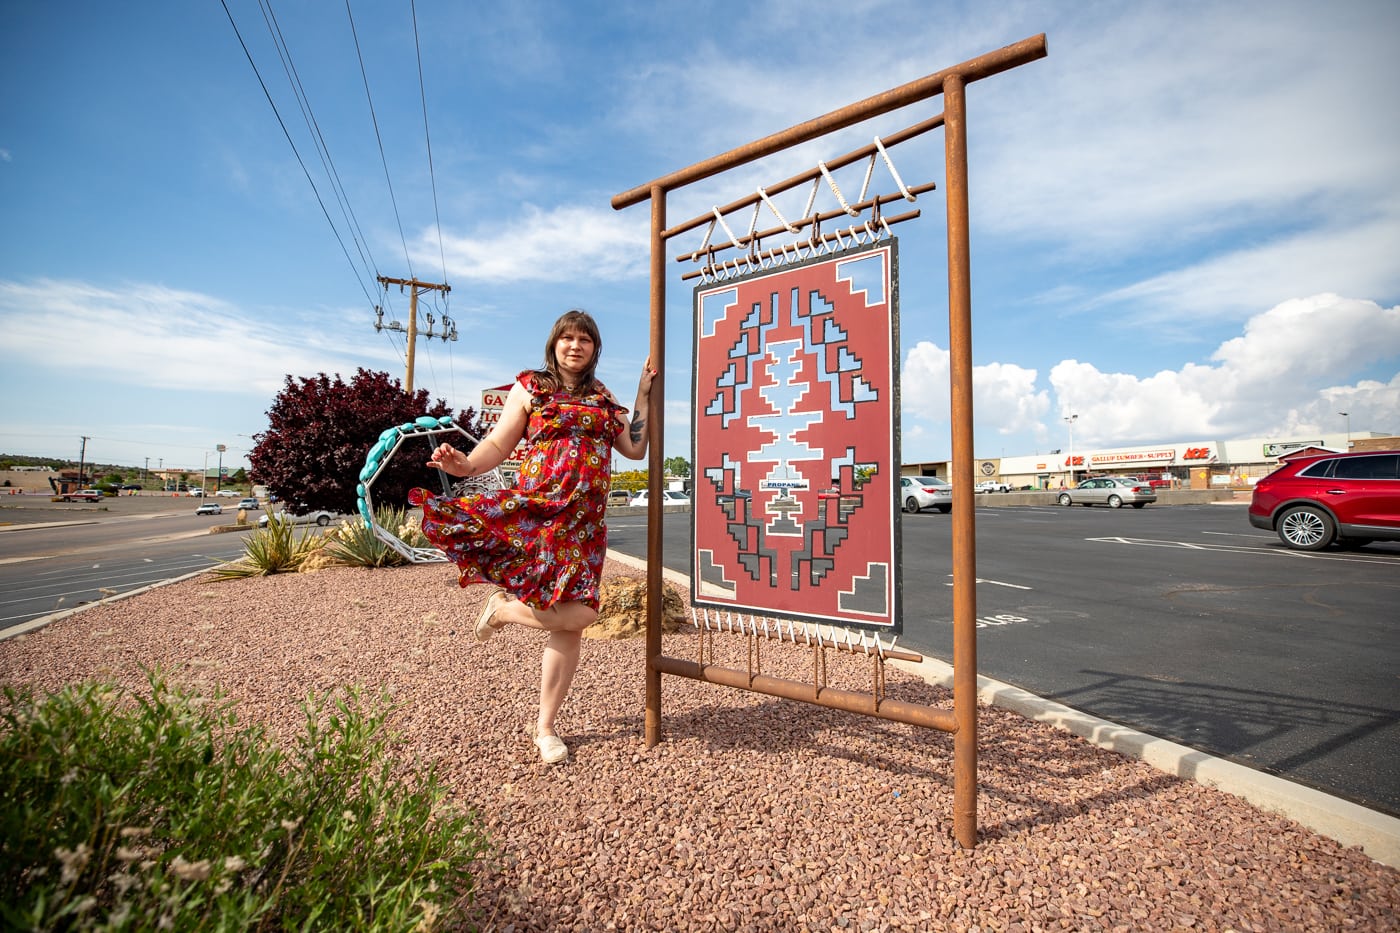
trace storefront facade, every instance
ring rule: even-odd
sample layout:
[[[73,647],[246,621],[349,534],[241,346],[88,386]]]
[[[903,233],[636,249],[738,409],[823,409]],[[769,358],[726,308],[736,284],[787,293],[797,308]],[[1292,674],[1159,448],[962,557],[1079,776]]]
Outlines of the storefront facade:
[[[1346,435],[1320,432],[1314,436],[1293,435],[1223,441],[1197,438],[1157,445],[1078,449],[1072,451],[1058,450],[1049,453],[996,458],[979,458],[974,461],[975,479],[1005,481],[1015,489],[1060,489],[1092,475],[1133,475],[1175,488],[1205,489],[1220,488],[1246,488],[1278,467],[1282,455],[1311,446],[1330,450],[1395,448],[1400,446],[1400,438],[1370,433]],[[901,473],[949,477],[947,461],[904,465]]]

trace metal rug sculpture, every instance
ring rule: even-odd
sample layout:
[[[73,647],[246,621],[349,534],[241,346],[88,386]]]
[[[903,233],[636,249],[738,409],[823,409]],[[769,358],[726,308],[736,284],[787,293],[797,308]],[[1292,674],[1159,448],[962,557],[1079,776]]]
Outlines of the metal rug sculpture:
[[[694,451],[692,603],[700,606],[900,633],[899,613],[898,405],[897,243],[891,238],[695,289]]]

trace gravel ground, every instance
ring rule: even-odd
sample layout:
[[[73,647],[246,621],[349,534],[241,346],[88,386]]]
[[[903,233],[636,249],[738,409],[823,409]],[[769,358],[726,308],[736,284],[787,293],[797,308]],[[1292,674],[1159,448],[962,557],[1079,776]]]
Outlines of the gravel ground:
[[[559,724],[573,755],[564,766],[542,766],[526,733],[536,705],[540,634],[514,627],[481,646],[470,635],[483,589],[459,590],[448,567],[425,565],[391,570],[345,569],[208,584],[189,580],[99,606],[0,645],[0,683],[52,687],[94,675],[142,686],[141,665],[164,667],[177,682],[227,691],[241,717],[285,736],[300,726],[304,695],[353,683],[386,690],[401,704],[390,721],[403,735],[404,753],[437,761],[460,803],[478,808],[500,854],[483,872],[471,922],[491,930],[1175,930],[1299,931],[1400,929],[1400,871],[1223,792],[1192,784],[996,707],[981,710],[979,846],[964,852],[952,839],[952,739],[939,733],[670,677],[663,682],[665,742],[650,750],[643,747],[643,640],[586,640],[581,668]],[[812,661],[807,649],[764,644],[764,671],[807,681]],[[917,702],[951,705],[951,694],[890,669],[888,694]],[[870,663],[830,654],[830,684],[866,690]],[[667,654],[695,657],[696,636],[683,632],[665,637]],[[747,649],[737,635],[721,648],[742,668]],[[609,562],[609,575],[635,575],[629,568]]]

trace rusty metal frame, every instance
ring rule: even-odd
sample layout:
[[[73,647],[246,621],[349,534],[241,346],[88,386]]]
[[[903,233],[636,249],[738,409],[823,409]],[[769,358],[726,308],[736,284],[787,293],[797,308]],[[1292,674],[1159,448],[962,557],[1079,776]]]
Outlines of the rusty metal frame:
[[[966,85],[1047,56],[1046,36],[1042,33],[849,105],[674,172],[614,196],[610,204],[618,210],[649,200],[651,205],[650,262],[650,358],[665,360],[665,246],[668,239],[689,227],[666,228],[667,193],[822,136],[942,94],[945,149],[953,484],[966,491],[974,485],[970,266],[966,102]],[[953,716],[924,724],[954,734],[954,837],[963,848],[973,848],[977,838],[976,593],[975,517],[973,496],[961,495],[953,502]],[[870,715],[894,713],[879,696],[812,691],[809,697],[767,676],[662,657],[662,509],[649,509],[647,519],[646,703],[644,728],[646,746],[655,746],[661,739],[661,675],[667,673],[753,689]],[[649,418],[649,487],[652,500],[660,499],[664,457],[663,418]],[[661,366],[651,388],[654,396],[664,398],[666,371]]]

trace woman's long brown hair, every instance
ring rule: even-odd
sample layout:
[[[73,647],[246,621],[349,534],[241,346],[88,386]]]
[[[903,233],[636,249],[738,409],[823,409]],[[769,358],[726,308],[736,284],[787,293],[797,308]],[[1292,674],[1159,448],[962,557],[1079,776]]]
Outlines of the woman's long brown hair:
[[[602,340],[597,324],[588,313],[580,309],[570,309],[558,318],[551,331],[545,346],[544,368],[535,373],[535,382],[543,392],[554,392],[564,388],[564,380],[559,370],[555,352],[556,341],[569,331],[578,331],[590,336],[594,344],[594,353],[586,369],[581,375],[575,394],[585,394],[593,389],[595,381],[594,374],[601,354]]]

